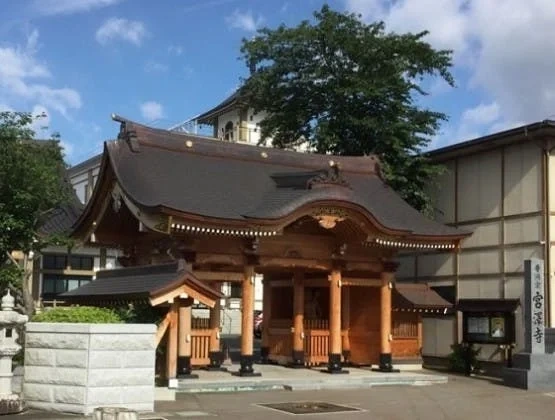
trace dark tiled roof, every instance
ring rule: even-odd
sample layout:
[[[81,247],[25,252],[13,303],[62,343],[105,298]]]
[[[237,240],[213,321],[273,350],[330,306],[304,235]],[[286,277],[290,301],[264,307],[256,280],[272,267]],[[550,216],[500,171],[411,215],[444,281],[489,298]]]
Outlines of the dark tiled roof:
[[[427,285],[426,284],[408,283],[396,283],[392,298],[393,302],[393,307],[397,309],[444,309],[451,308],[453,305],[444,299]]]
[[[60,295],[62,299],[70,302],[120,301],[146,300],[154,296],[171,290],[184,284],[188,285],[203,294],[217,298],[224,298],[223,294],[195,278],[194,274],[180,268],[180,261],[175,263],[97,271],[95,280],[83,286]]]
[[[336,156],[302,153],[231,143],[146,127],[123,119],[120,139],[106,144],[109,161],[124,192],[138,205],[148,209],[167,209],[182,213],[210,218],[249,222],[276,220],[312,203],[346,205],[359,210],[386,230],[421,236],[463,238],[467,233],[430,220],[414,209],[384,183],[380,175],[379,163],[374,156],[354,157]],[[339,173],[333,173],[329,166],[332,160],[339,168]]]
[[[217,105],[211,109],[201,114],[196,117],[199,123],[204,124],[212,124],[212,120],[218,116],[228,111],[234,107],[237,103],[239,99],[239,93],[240,92],[236,91]]]
[[[520,299],[459,299],[456,306],[458,311],[469,312],[514,312],[520,304]]]
[[[71,228],[78,219],[82,212],[83,212],[84,206],[80,201],[70,183],[66,174],[63,180],[63,186],[68,192],[69,196],[67,202],[66,202],[51,210],[46,214],[42,220],[38,231],[39,235],[47,236],[57,234],[67,234],[71,233]]]

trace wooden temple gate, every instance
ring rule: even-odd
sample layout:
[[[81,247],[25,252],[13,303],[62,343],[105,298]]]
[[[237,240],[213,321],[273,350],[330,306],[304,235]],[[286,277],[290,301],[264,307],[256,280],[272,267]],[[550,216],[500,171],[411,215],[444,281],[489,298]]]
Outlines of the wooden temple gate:
[[[219,331],[221,293],[213,285],[223,282],[240,282],[242,291],[241,354],[239,376],[255,376],[253,342],[254,274],[264,275],[262,362],[273,360],[298,367],[327,363],[329,373],[342,372],[342,363],[374,364],[384,371],[392,371],[392,352],[413,352],[419,335],[407,318],[396,323],[392,294],[395,284],[395,258],[399,250],[431,250],[435,252],[453,252],[468,234],[429,220],[412,208],[385,184],[376,156],[351,157],[308,154],[229,143],[147,127],[119,117],[114,118],[121,124],[118,139],[107,143],[94,193],[76,224],[72,235],[84,243],[118,245],[123,252],[119,262],[134,274],[126,277],[112,270],[112,279],[97,280],[65,294],[64,299],[86,302],[99,296],[141,296],[152,304],[168,307],[168,314],[160,327],[158,341],[167,332],[167,378],[190,377],[190,367],[206,365],[219,369],[222,359]],[[151,272],[144,282],[136,281],[139,274],[180,260],[181,269],[167,278]],[[209,321],[192,320],[192,297],[211,308]],[[116,289],[117,278],[124,278]]]

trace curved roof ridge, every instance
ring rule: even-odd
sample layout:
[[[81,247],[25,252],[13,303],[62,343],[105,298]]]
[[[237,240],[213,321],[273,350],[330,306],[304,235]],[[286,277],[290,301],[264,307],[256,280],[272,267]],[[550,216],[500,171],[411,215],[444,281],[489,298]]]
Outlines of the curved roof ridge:
[[[139,151],[141,145],[158,148],[181,153],[188,153],[239,160],[253,161],[271,165],[284,165],[295,167],[313,169],[321,169],[338,164],[341,171],[347,172],[378,175],[381,179],[381,164],[376,155],[358,156],[340,156],[300,152],[275,148],[271,148],[232,142],[226,142],[211,137],[181,133],[151,127],[114,115],[114,120],[121,123],[119,139],[127,140],[131,147]]]

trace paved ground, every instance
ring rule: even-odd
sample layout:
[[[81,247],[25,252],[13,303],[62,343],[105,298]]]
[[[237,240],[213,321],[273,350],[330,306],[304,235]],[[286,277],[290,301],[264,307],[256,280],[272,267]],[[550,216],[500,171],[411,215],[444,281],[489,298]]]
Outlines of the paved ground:
[[[171,420],[219,418],[233,420],[256,420],[291,419],[292,415],[259,406],[258,404],[297,401],[316,401],[343,404],[362,410],[358,412],[295,416],[299,418],[323,418],[347,420],[354,419],[393,420],[410,419],[441,420],[445,419],[476,420],[484,419],[489,420],[555,419],[555,393],[530,392],[508,388],[485,379],[450,376],[448,384],[424,386],[391,386],[357,390],[281,391],[208,394],[180,394],[176,401],[156,403],[156,413],[143,418],[158,419],[163,418]],[[75,419],[80,418],[75,416],[64,416],[35,412],[29,412],[18,416],[3,416],[4,420],[21,419]]]

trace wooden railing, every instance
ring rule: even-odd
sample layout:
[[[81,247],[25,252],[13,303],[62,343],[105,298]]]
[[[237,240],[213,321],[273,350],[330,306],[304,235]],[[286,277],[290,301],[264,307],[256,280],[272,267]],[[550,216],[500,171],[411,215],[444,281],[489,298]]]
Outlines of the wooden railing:
[[[279,363],[287,363],[292,355],[292,337],[290,328],[269,328],[269,351],[271,359]]]
[[[306,364],[311,365],[315,365],[328,362],[329,344],[329,330],[315,329],[305,330],[305,336],[304,347]]]
[[[209,365],[210,361],[209,356],[210,342],[210,338],[212,334],[212,329],[193,329],[191,332],[191,364],[194,366],[204,366]]]

